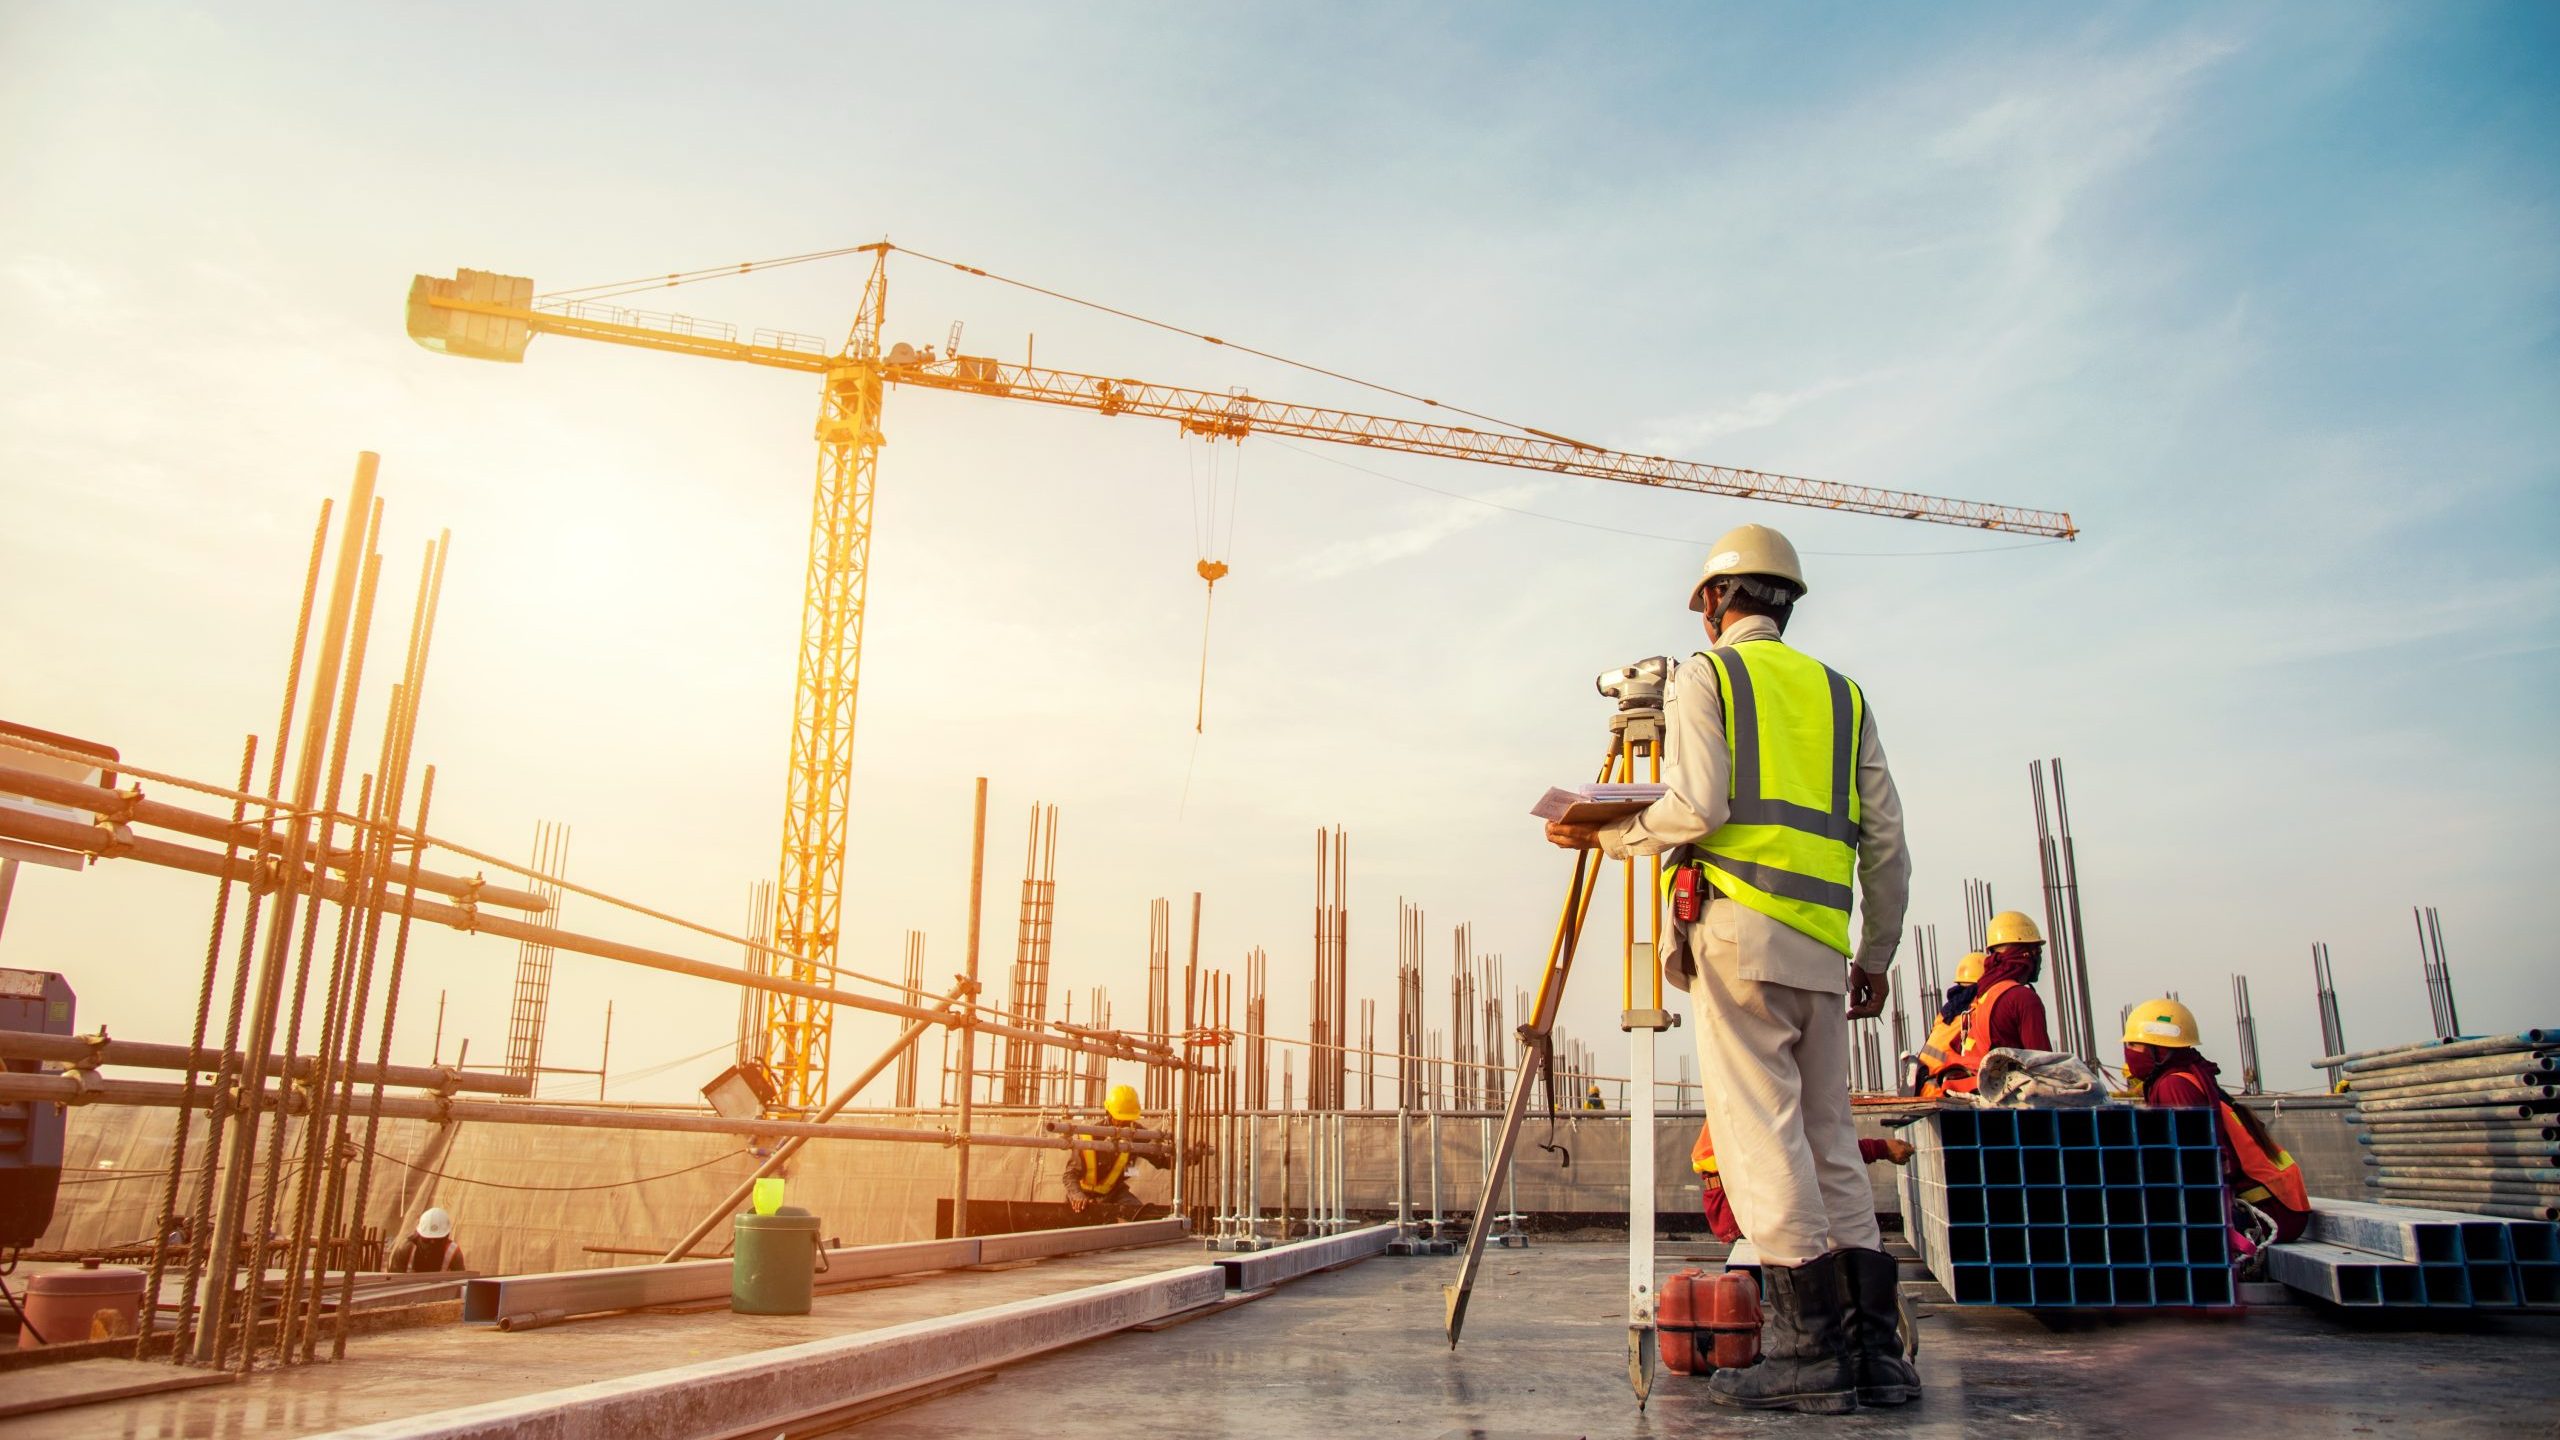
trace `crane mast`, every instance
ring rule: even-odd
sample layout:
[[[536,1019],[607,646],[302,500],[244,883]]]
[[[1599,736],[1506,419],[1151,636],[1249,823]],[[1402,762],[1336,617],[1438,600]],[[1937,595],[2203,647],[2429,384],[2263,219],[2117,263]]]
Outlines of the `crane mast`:
[[[859,247],[874,259],[849,336],[839,349],[804,334],[760,330],[744,341],[725,323],[575,300],[537,301],[529,279],[465,269],[450,279],[416,275],[408,299],[408,333],[431,351],[468,358],[520,362],[533,335],[549,334],[813,374],[822,378],[816,474],[772,944],[794,979],[831,984],[840,942],[842,878],[883,402],[888,386],[899,385],[1174,422],[1185,433],[1223,439],[1268,434],[1614,481],[2057,539],[2077,537],[2068,513],[1932,496],[1614,450],[1539,430],[1493,431],[963,356],[884,346],[889,243]],[[832,1014],[812,1000],[769,994],[762,999],[764,1054],[787,1108],[816,1108],[826,1100]]]

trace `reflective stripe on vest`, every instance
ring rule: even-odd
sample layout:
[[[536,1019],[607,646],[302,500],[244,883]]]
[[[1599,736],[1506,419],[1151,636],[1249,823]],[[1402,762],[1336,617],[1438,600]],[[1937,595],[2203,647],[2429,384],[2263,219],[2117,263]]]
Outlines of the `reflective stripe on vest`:
[[[1087,1149],[1080,1151],[1083,1162],[1083,1174],[1079,1182],[1080,1188],[1094,1195],[1106,1195],[1112,1192],[1119,1183],[1131,1160],[1130,1153],[1124,1150],[1114,1153],[1107,1172],[1100,1166],[1101,1152]],[[1089,1134],[1078,1134],[1077,1139],[1089,1141],[1098,1138]]]
[[[2249,1183],[2235,1188],[2237,1198],[2250,1204],[2263,1204],[2272,1199],[2277,1205],[2306,1214],[2310,1209],[2307,1189],[2297,1162],[2246,1114],[2217,1096],[2225,1128],[2241,1170]]]
[[[1693,1172],[1713,1176],[1720,1172],[1709,1127],[1703,1122],[1693,1148],[1691,1160]]]
[[[1725,740],[1731,765],[1728,818],[1697,845],[1701,862],[1723,894],[1847,955],[1861,809],[1853,774],[1864,718],[1862,692],[1847,678],[1773,638],[1702,652],[1718,678]]]

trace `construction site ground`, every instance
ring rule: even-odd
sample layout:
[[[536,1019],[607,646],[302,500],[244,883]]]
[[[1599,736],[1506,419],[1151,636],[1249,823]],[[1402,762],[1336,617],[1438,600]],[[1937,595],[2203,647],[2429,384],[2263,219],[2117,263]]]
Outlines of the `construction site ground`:
[[[1450,1350],[1439,1328],[1452,1259],[1384,1256],[1289,1283],[1261,1299],[1158,1329],[1126,1332],[1036,1358],[855,1424],[848,1432],[884,1440],[1006,1433],[1121,1440],[1133,1433],[1237,1437],[1382,1436],[1588,1437],[1880,1432],[1954,1436],[2074,1434],[2085,1437],[2244,1434],[2260,1436],[2552,1434],[2560,1363],[2560,1317],[2380,1316],[2282,1304],[2219,1317],[2157,1312],[2050,1323],[2026,1312],[1921,1304],[1923,1403],[1843,1420],[1741,1413],[1707,1404],[1701,1380],[1660,1373],[1649,1412],[1638,1412],[1626,1382],[1622,1244],[1543,1240],[1530,1248],[1489,1253],[1461,1348]],[[306,1433],[405,1417],[937,1316],[1200,1263],[1200,1247],[1185,1243],[932,1276],[820,1298],[809,1317],[741,1317],[717,1308],[593,1317],[517,1334],[451,1323],[360,1338],[344,1363],[0,1422],[0,1438],[81,1433],[133,1438]],[[1662,1267],[1717,1263],[1718,1246],[1670,1246]],[[1919,1296],[1937,1291],[1908,1267]]]

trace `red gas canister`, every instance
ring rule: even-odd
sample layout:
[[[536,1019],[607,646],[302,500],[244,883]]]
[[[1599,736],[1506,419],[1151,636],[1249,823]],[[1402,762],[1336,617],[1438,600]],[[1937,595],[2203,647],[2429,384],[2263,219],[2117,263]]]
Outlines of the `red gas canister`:
[[[34,1348],[37,1332],[49,1344],[133,1335],[146,1278],[142,1271],[119,1267],[101,1267],[92,1259],[81,1270],[55,1272],[33,1276],[26,1285],[25,1316],[34,1328],[20,1327],[19,1348]]]
[[[1752,1272],[1728,1270],[1714,1279],[1706,1289],[1703,1328],[1713,1335],[1709,1369],[1746,1367],[1759,1363],[1762,1314],[1758,1281]]]
[[[1737,1368],[1757,1362],[1760,1313],[1757,1284],[1748,1273],[1731,1271],[1712,1275],[1694,1268],[1675,1273],[1664,1282],[1658,1301],[1656,1319],[1659,1350],[1664,1365],[1675,1374],[1706,1375],[1718,1368]]]

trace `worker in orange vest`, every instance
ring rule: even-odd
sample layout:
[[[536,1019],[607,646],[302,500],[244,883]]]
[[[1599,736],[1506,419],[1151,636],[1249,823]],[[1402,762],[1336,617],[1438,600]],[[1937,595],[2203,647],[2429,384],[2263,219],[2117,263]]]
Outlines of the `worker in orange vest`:
[[[1991,1049],[2051,1050],[2052,1046],[2044,1004],[2033,987],[2041,973],[2045,941],[2037,925],[2022,912],[2003,911],[1993,917],[1985,931],[1986,957],[1981,980],[1973,997],[1963,1053],[1967,1057],[1965,1073],[1947,1078],[1944,1089],[1952,1093],[1968,1093],[1976,1089],[1974,1071]]]
[[[1078,1147],[1069,1153],[1065,1174],[1067,1202],[1071,1212],[1080,1214],[1098,1205],[1131,1216],[1142,1206],[1129,1187],[1129,1171],[1134,1158],[1161,1169],[1163,1164],[1150,1156],[1133,1156],[1128,1150]],[[1076,1131],[1074,1139],[1116,1139],[1112,1132],[1137,1129],[1144,1116],[1136,1089],[1125,1084],[1113,1086],[1105,1099],[1105,1120]]]
[[[1690,1157],[1693,1171],[1701,1177],[1703,1213],[1710,1233],[1728,1245],[1744,1237],[1725,1193],[1709,1125],[1703,1120]],[[1901,1139],[1859,1139],[1858,1145],[1862,1162],[1906,1165],[1916,1152],[1914,1145]]]
[[[2297,1239],[2306,1231],[2311,1207],[2300,1167],[2253,1114],[2234,1104],[2217,1082],[2218,1068],[2198,1051],[2198,1030],[2192,1011],[2176,1000],[2163,998],[2136,1005],[2128,1012],[2124,1040],[2125,1063],[2145,1105],[2170,1108],[2218,1108],[2221,1117],[2220,1136],[2226,1195],[2266,1217],[2278,1243]]]
[[[1978,950],[1962,957],[1923,1046],[1911,1062],[1916,1068],[1916,1094],[1929,1099],[1945,1093],[1948,1080],[1970,1074],[1971,1067],[1964,1060],[1972,1010],[1988,957]]]

